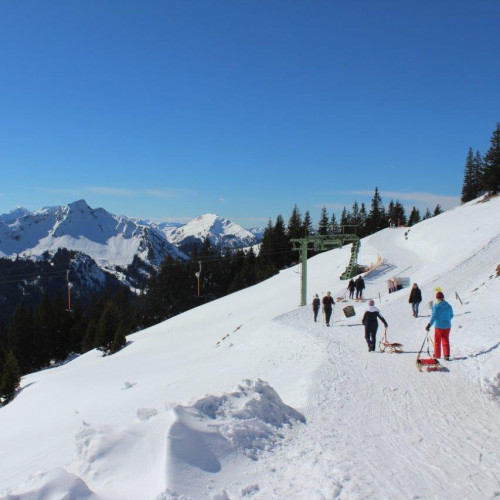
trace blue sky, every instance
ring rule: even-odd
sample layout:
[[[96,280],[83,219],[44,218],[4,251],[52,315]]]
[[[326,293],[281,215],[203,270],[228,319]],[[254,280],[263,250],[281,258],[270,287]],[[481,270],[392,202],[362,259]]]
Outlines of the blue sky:
[[[500,29],[500,1],[496,0],[97,0],[24,0],[0,2],[0,214],[21,206],[34,210],[49,205],[65,204],[83,197],[93,207],[102,207],[114,213],[158,220],[186,221],[210,211],[250,227],[264,224],[280,212],[287,220],[295,203],[317,221],[322,205],[337,213],[355,201],[369,203],[377,185],[384,203],[398,199],[407,207],[455,206],[460,195],[465,159],[469,145],[484,154],[500,114]]]

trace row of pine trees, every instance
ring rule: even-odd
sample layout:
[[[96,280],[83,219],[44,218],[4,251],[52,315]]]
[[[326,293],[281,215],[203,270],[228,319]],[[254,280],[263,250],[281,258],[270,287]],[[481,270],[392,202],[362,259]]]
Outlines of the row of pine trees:
[[[193,253],[191,262],[182,262],[167,258],[139,295],[134,295],[124,287],[117,292],[107,290],[97,296],[83,310],[78,304],[69,312],[62,297],[51,297],[45,292],[37,308],[30,307],[21,302],[5,327],[0,326],[0,402],[7,403],[14,397],[22,375],[64,362],[73,354],[78,354],[96,348],[109,356],[126,346],[126,335],[158,323],[199,305],[263,281],[298,261],[298,252],[292,248],[290,240],[315,234],[334,235],[344,231],[355,231],[358,236],[364,237],[390,226],[410,226],[441,213],[440,204],[432,211],[428,208],[423,215],[414,206],[408,215],[398,199],[385,206],[376,187],[369,208],[355,201],[350,209],[345,206],[338,221],[334,213],[330,216],[326,207],[322,208],[318,223],[315,227],[308,210],[303,215],[295,205],[286,224],[282,214],[267,223],[258,255],[252,250],[224,252],[212,247],[208,239]],[[484,157],[470,149],[467,156],[461,202],[467,202],[486,192],[500,193],[500,123],[491,137],[491,146]]]
[[[466,159],[463,184],[462,188],[461,201],[465,203],[474,199],[485,193],[496,194],[500,193],[500,123],[498,123],[490,139],[490,147],[483,157],[479,151],[474,152],[472,147],[469,148]]]

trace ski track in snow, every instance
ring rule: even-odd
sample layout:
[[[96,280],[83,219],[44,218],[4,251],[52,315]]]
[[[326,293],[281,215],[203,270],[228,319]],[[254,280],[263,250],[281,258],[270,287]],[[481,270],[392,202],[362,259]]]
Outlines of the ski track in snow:
[[[476,381],[463,376],[460,362],[450,362],[448,372],[419,373],[414,365],[415,352],[396,354],[364,352],[365,344],[362,328],[327,328],[317,324],[310,327],[310,311],[302,309],[291,313],[279,320],[301,331],[324,349],[326,362],[320,369],[308,404],[304,412],[307,422],[288,431],[280,447],[274,451],[274,456],[260,457],[259,470],[267,476],[270,470],[274,472],[274,479],[265,487],[261,484],[261,498],[360,498],[493,498],[500,493],[500,423],[497,405],[481,392]],[[359,337],[359,349],[352,353],[347,337]],[[467,421],[467,433],[463,434],[463,421]],[[417,342],[407,350],[418,350]],[[380,386],[374,382],[382,379],[386,382]],[[472,358],[463,363],[475,363]]]

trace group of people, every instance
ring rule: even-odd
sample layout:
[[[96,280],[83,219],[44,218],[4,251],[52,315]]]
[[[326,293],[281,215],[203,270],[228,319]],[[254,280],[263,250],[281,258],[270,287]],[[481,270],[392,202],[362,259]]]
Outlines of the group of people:
[[[321,304],[322,308],[325,318],[326,326],[330,326],[330,320],[333,312],[333,308],[335,303],[329,290],[320,302],[318,294],[315,294],[313,301],[313,306],[314,320],[316,323]]]
[[[349,298],[353,299],[354,297],[354,293],[356,290],[356,300],[362,300],[363,296],[363,291],[365,288],[365,283],[361,275],[355,280],[351,279],[348,284],[347,289],[349,292]]]
[[[444,359],[450,360],[450,349],[449,336],[451,328],[451,321],[454,315],[452,307],[444,298],[443,292],[437,288],[436,298],[436,302],[433,304],[431,318],[425,328],[428,333],[431,327],[435,324],[434,339],[434,358],[439,359],[443,355]],[[368,307],[363,316],[362,323],[365,329],[365,339],[370,352],[375,351],[376,341],[376,336],[380,320],[387,329],[388,323],[375,305],[374,300],[369,300]],[[313,299],[313,305],[314,321],[316,322],[319,311],[321,306],[324,313],[326,325],[330,327],[330,321],[335,303],[329,290],[321,301],[317,293]],[[411,289],[408,301],[411,305],[413,317],[417,319],[419,312],[419,306],[422,301],[422,295],[421,291],[415,282]],[[365,287],[363,279],[360,275],[356,281],[351,279],[348,285],[349,294],[352,299],[356,289],[356,298],[358,298],[358,281],[361,280],[359,287],[359,298],[362,298],[362,292]]]

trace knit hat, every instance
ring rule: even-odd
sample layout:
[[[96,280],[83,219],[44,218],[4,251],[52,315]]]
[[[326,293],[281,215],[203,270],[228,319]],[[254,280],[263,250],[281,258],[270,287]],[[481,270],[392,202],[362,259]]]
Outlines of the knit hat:
[[[438,293],[437,291],[436,298],[437,299],[443,300],[444,299],[444,295],[440,290]]]
[[[368,306],[373,306],[375,305],[374,300],[369,300],[368,304],[370,305]]]

